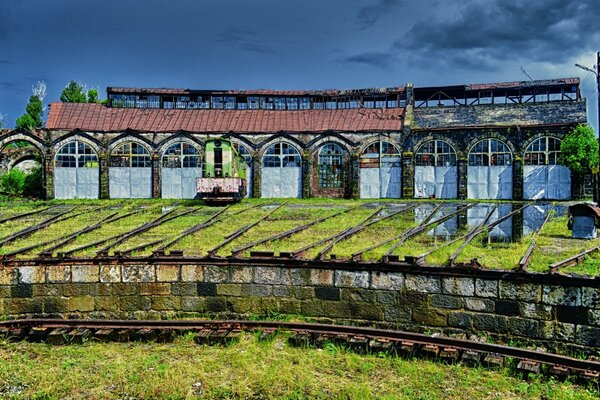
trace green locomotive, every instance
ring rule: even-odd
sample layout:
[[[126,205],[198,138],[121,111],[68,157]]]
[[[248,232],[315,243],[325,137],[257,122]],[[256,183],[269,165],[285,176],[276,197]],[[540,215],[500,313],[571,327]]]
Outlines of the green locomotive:
[[[222,138],[207,140],[205,144],[205,160],[202,177],[196,179],[196,189],[198,194],[197,198],[209,203],[227,203],[238,202],[245,197],[247,189],[246,178],[246,164],[244,159],[237,151],[230,140]]]

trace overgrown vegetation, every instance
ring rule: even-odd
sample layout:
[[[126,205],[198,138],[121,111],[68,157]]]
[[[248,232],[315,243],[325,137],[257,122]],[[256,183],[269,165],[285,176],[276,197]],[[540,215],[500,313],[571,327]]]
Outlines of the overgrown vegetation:
[[[398,358],[382,354],[359,355],[332,344],[322,349],[289,347],[284,334],[279,334],[272,340],[264,341],[251,334],[244,335],[239,343],[224,347],[199,346],[194,343],[193,334],[176,339],[174,344],[112,343],[92,343],[54,347],[44,344],[0,342],[0,395],[14,399],[100,398],[105,399],[159,398],[170,399],[334,399],[458,399],[593,399],[599,394],[592,389],[554,381],[546,381],[536,375],[527,380],[512,377],[507,370],[493,371],[456,365],[447,365],[430,361]]]
[[[60,97],[61,102],[74,103],[98,103],[100,102],[97,89],[92,89],[86,90],[85,85],[76,82],[71,80],[67,86],[62,90]]]
[[[42,179],[42,170],[40,165],[35,165],[30,172],[24,172],[17,168],[13,168],[8,172],[0,176],[0,193],[11,196],[34,198],[42,198],[43,194]]]

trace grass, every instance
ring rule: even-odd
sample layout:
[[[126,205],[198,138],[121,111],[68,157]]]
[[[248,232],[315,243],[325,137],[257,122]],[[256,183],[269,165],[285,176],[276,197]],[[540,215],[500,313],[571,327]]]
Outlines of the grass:
[[[433,220],[457,210],[457,203],[443,202],[394,200],[282,199],[251,199],[227,208],[214,224],[183,238],[168,249],[183,250],[187,256],[203,256],[229,235],[268,215],[267,218],[219,250],[217,254],[226,258],[235,249],[328,216],[334,216],[287,238],[257,245],[250,250],[272,251],[276,254],[294,251],[325,238],[338,235],[345,230],[362,223],[375,211],[384,207],[375,217],[381,217],[408,205],[415,207],[371,225],[354,235],[337,242],[329,252],[339,259],[349,258],[352,254],[400,235],[417,226],[440,204]],[[50,240],[58,240],[89,225],[114,212],[121,214],[134,211],[141,211],[124,219],[102,225],[99,229],[81,235],[55,252],[72,250],[80,246],[127,232],[155,219],[168,210],[176,208],[178,213],[188,209],[194,212],[162,224],[112,247],[111,252],[124,250],[161,239],[165,243],[185,230],[206,220],[224,208],[206,206],[194,201],[153,199],[149,200],[77,200],[41,202],[0,202],[0,219],[44,207],[52,207],[41,213],[0,224],[0,238],[4,238],[22,229],[40,222],[69,207],[75,207],[72,213],[88,211],[80,216],[50,225],[26,238],[21,238],[0,248],[1,254]],[[493,203],[484,203],[460,214],[442,225],[433,226],[427,232],[414,236],[397,247],[393,253],[402,259],[407,256],[414,256],[433,250],[426,260],[429,265],[446,265],[450,256],[462,245],[463,239],[448,246],[441,245],[468,232],[483,220]],[[455,261],[468,263],[474,257],[487,268],[510,270],[515,268],[532,241],[534,228],[529,225],[526,234],[520,237],[518,218],[496,228],[508,235],[517,234],[505,243],[492,240],[494,234],[485,231],[473,239],[461,252]],[[535,272],[548,272],[550,264],[567,258],[599,244],[600,240],[574,240],[566,228],[567,216],[557,214],[550,219],[541,231],[528,269]],[[573,267],[563,268],[562,272],[596,277],[600,272],[599,255],[590,255],[582,264]],[[363,253],[364,260],[379,260],[396,244],[397,240]],[[115,242],[111,241],[101,245],[76,252],[76,257],[93,257],[99,249]],[[314,258],[330,242],[314,247],[301,257],[308,259]],[[511,203],[500,203],[498,210],[491,221],[513,209]],[[45,247],[41,247],[17,256],[22,259],[35,258]],[[158,244],[132,254],[146,257],[162,244]],[[529,210],[543,216],[545,206],[537,205]],[[284,204],[269,215],[276,207]]]
[[[456,365],[446,365],[429,361],[397,358],[385,355],[359,355],[329,343],[324,349],[289,347],[283,333],[270,340],[258,340],[257,335],[245,334],[240,342],[226,347],[197,346],[190,335],[178,338],[171,344],[117,343],[89,343],[54,347],[45,344],[0,342],[0,395],[14,399],[128,399],[138,398],[185,399],[196,398],[213,399],[448,399],[593,399],[599,394],[592,389],[531,376],[527,381],[511,376],[507,370],[493,371]]]

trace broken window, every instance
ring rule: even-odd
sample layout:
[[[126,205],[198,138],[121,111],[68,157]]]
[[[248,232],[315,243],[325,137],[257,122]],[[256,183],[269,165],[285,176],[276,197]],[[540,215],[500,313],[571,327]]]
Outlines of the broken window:
[[[551,137],[543,137],[535,140],[529,144],[525,153],[524,162],[525,165],[556,165],[558,162],[558,158],[560,154],[560,150],[561,140]]]
[[[469,166],[506,166],[511,165],[512,159],[511,152],[506,144],[496,139],[485,139],[475,144],[469,154]]]
[[[91,146],[83,142],[77,141],[72,141],[62,146],[58,151],[55,158],[55,166],[61,168],[92,167],[98,167],[98,158]]]
[[[166,168],[192,168],[201,167],[201,157],[200,150],[195,146],[186,142],[180,142],[170,145],[164,153],[162,159],[162,166]]]
[[[385,141],[379,141],[374,143],[373,143],[367,147],[361,156],[359,162],[360,168],[369,168],[392,167],[400,167],[400,153],[394,145]]]
[[[323,146],[319,151],[318,164],[318,183],[320,188],[343,188],[344,174],[344,151],[340,145],[334,143],[330,143]]]
[[[431,140],[421,146],[416,155],[416,166],[456,166],[456,154],[451,145],[444,141],[440,140]]]
[[[127,142],[118,146],[110,155],[110,167],[151,167],[151,159],[150,154],[147,149],[140,144],[135,142]]]
[[[284,142],[272,144],[268,149],[263,157],[263,167],[301,167],[301,156],[297,149],[293,146]]]

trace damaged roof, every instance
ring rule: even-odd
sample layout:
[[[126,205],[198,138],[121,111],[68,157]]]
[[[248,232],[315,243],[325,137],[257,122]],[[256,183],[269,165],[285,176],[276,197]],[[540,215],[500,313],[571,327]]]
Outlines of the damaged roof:
[[[182,130],[194,133],[260,133],[293,132],[360,131],[364,132],[387,131],[400,131],[403,127],[404,108],[382,109],[297,110],[292,111],[276,110],[219,110],[211,109],[201,110],[112,108],[100,104],[51,102],[46,128],[56,130],[79,130],[114,132],[128,129],[146,132],[174,132]]]

